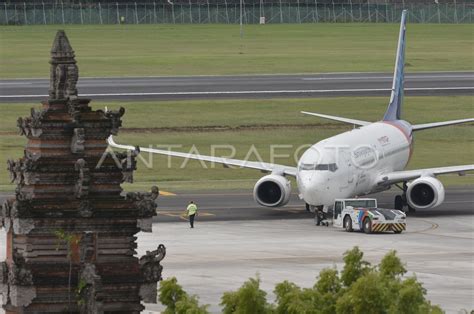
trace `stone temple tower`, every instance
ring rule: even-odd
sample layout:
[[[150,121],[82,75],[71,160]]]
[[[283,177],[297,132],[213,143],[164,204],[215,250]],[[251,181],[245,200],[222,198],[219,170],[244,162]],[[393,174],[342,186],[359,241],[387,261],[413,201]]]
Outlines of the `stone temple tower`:
[[[51,50],[49,99],[43,102],[40,110],[32,109],[29,117],[18,119],[19,133],[29,139],[21,159],[7,161],[11,180],[17,185],[14,197],[3,204],[0,216],[1,224],[7,233],[6,260],[0,264],[0,291],[3,296],[3,307],[7,313],[139,313],[144,308],[141,302],[155,303],[157,283],[161,278],[162,267],[159,262],[165,257],[165,247],[161,245],[141,258],[136,257],[136,234],[140,231],[151,232],[152,217],[156,215],[155,201],[159,194],[158,188],[153,186],[150,193],[122,193],[121,182],[133,182],[133,172],[136,168],[135,153],[114,153],[108,150],[106,140],[112,134],[117,134],[125,109],[114,111],[92,110],[89,105],[90,99],[79,98],[76,86],[79,73],[74,53],[64,31],[58,31]]]

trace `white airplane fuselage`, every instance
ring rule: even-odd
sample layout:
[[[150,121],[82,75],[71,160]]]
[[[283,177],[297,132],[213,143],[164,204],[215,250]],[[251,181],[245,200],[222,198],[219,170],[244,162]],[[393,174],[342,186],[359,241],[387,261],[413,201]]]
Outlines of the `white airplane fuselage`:
[[[395,121],[382,121],[374,123],[328,138],[317,143],[307,150],[299,160],[296,178],[300,195],[306,203],[316,206],[323,205],[328,206],[332,204],[336,198],[346,198],[378,192],[387,189],[377,185],[376,180],[384,173],[403,170],[409,161],[412,151],[412,129],[410,123],[400,120]]]

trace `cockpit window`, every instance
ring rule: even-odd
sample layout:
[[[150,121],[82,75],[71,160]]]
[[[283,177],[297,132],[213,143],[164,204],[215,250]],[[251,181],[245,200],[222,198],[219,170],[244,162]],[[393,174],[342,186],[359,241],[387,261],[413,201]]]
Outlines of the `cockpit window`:
[[[329,164],[303,164],[305,163],[301,164],[300,163],[299,170],[308,170],[325,171],[329,171],[334,172],[338,169],[336,164],[335,163]]]
[[[305,163],[301,164],[300,163],[299,170],[315,170],[315,166],[317,165],[313,164],[303,164]]]

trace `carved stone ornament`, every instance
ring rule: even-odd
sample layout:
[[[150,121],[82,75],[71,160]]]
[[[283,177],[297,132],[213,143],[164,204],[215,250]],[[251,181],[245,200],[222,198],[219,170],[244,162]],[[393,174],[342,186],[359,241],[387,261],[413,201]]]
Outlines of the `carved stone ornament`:
[[[101,278],[97,273],[96,269],[94,265],[90,263],[86,263],[81,271],[79,275],[80,290],[78,292],[78,296],[79,300],[78,302],[81,314],[95,313],[99,314],[104,313],[103,306],[103,302],[100,296],[100,292],[102,291],[102,282]]]
[[[6,284],[8,280],[8,267],[6,263],[7,262],[0,262],[0,284]]]
[[[87,164],[85,160],[81,158],[76,161],[75,166],[75,170],[79,172],[78,179],[76,182],[75,189],[75,195],[77,198],[81,198],[87,196],[89,191],[90,174],[89,169],[90,168],[86,167]]]
[[[133,183],[133,170],[128,170],[128,169],[126,170],[122,170],[122,182],[131,183]]]
[[[94,262],[96,258],[95,253],[96,255],[95,242],[95,237],[94,233],[90,232],[85,232],[87,233],[84,233],[80,241],[80,255],[81,263],[90,263]]]
[[[84,128],[75,128],[73,132],[73,136],[71,142],[71,152],[76,154],[84,152],[85,134]]]
[[[93,209],[90,201],[88,200],[83,200],[79,203],[78,212],[79,212],[79,216],[86,218],[89,218],[93,216]]]
[[[7,161],[7,169],[9,172],[10,178],[10,182],[13,183],[18,184],[22,184],[23,182],[23,176],[21,166],[21,161],[20,160],[16,161],[10,159],[8,160]]]
[[[31,116],[23,118],[18,118],[17,123],[19,130],[20,135],[30,136],[35,137],[39,137],[42,133],[42,121],[47,110],[37,110],[33,108],[31,110]]]
[[[166,247],[161,243],[156,250],[152,251],[147,251],[145,255],[141,257],[139,261],[140,267],[141,272],[145,283],[154,283],[162,279],[161,274],[162,276],[162,271],[163,267],[160,263],[166,255]]]
[[[57,32],[51,51],[50,85],[49,92],[50,99],[76,99],[78,94],[76,87],[79,75],[79,71],[76,62],[74,52],[65,33],[62,30]]]
[[[157,186],[153,186],[150,193],[130,192],[126,194],[126,198],[133,201],[135,206],[138,210],[138,216],[141,218],[147,218],[152,217],[156,215],[156,210],[157,206],[155,202],[159,195],[159,190]]]
[[[33,277],[30,271],[24,267],[24,263],[12,263],[9,267],[8,279],[8,283],[11,285],[30,286],[34,284],[33,281]]]
[[[26,218],[31,216],[32,214],[32,206],[31,201],[21,201],[14,199],[8,199],[3,203],[2,208],[1,216],[5,218]]]
[[[17,200],[22,201],[24,201],[31,200],[32,196],[31,193],[26,192],[21,189],[21,185],[18,185],[15,190],[15,195]]]
[[[122,125],[121,117],[124,115],[125,111],[124,107],[120,107],[119,110],[111,110],[107,111],[104,113],[107,118],[110,119],[111,123],[111,128],[110,133],[113,135],[117,135],[119,127]]]

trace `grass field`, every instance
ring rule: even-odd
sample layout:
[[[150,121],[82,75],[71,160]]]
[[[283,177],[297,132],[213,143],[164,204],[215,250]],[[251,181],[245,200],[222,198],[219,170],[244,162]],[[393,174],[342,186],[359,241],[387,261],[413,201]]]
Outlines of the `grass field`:
[[[201,154],[210,154],[212,145],[233,145],[236,150],[236,158],[244,158],[253,144],[263,160],[269,161],[271,145],[292,145],[276,148],[275,152],[291,156],[274,159],[277,163],[295,165],[294,150],[302,145],[310,144],[349,129],[349,126],[299,114],[300,109],[375,121],[381,118],[388,99],[378,97],[358,98],[281,99],[271,100],[227,100],[181,101],[125,103],[93,102],[94,109],[108,107],[112,109],[121,106],[126,108],[122,128],[116,140],[121,143],[145,146],[170,145],[183,145],[175,149],[188,152],[194,144]],[[167,157],[144,154],[140,157],[134,185],[126,185],[126,189],[143,189],[157,183],[162,189],[175,190],[204,189],[250,188],[262,174],[257,171],[242,169],[226,169],[218,165],[213,169],[204,169],[199,162],[191,161],[182,169],[183,159],[171,159],[169,168]],[[415,152],[408,168],[430,167],[472,163],[474,154],[474,124],[463,125],[418,132],[415,136]],[[472,116],[474,107],[471,96],[457,97],[406,97],[403,117],[413,123],[446,120]],[[20,158],[26,139],[16,134],[16,119],[20,116],[26,116],[33,104],[3,104],[0,119],[0,165],[5,165],[7,158]],[[447,184],[474,184],[474,177],[442,176],[442,180]],[[0,189],[13,191],[13,186],[8,184],[7,171],[0,171]],[[216,155],[229,155],[229,149],[221,147],[215,151]],[[255,159],[256,155],[252,154],[250,159]]]
[[[355,71],[392,71],[399,26],[395,24],[312,24],[286,25],[245,25],[245,37],[240,41],[238,25],[101,25],[78,26],[71,25],[51,26],[1,26],[0,31],[0,78],[47,77],[49,72],[49,51],[57,28],[65,29],[77,56],[81,76],[132,76],[273,73],[299,73]],[[473,70],[473,24],[455,25],[409,24],[407,34],[407,72],[420,71]]]

